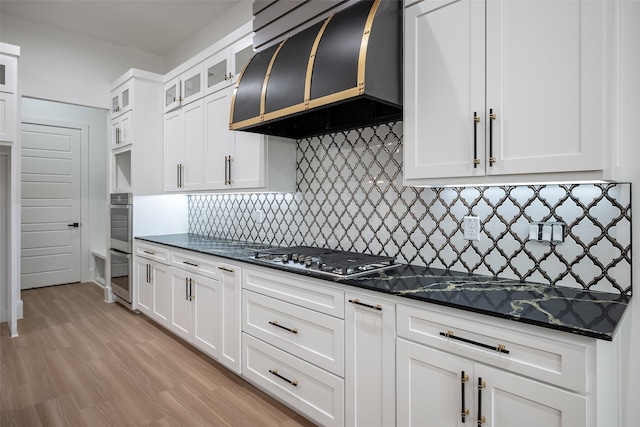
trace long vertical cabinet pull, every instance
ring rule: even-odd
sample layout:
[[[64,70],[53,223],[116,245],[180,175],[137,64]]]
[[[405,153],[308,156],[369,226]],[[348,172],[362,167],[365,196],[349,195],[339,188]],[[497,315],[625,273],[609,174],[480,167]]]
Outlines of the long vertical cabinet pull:
[[[189,301],[193,301],[194,298],[193,293],[192,284],[193,286],[193,279],[190,278],[189,281]]]
[[[189,300],[189,279],[187,278],[185,278],[185,300]]]
[[[493,122],[497,117],[495,113],[493,113],[493,109],[490,109],[489,120],[489,166],[493,166],[493,165],[496,161],[496,159],[493,154]]]
[[[474,112],[473,119],[473,128],[474,140],[473,155],[473,159],[474,169],[477,168],[478,164],[480,164],[480,159],[478,158],[477,149],[477,125],[480,121],[480,117],[477,114],[477,112]]]
[[[465,371],[461,371],[460,382],[461,380],[461,419],[462,423],[465,423],[466,419],[470,412],[468,408],[466,408],[465,388],[466,384],[469,380],[469,376],[465,374]]]
[[[183,188],[184,186],[184,165],[182,164],[180,164],[180,188]]]
[[[224,177],[225,185],[227,185],[229,184],[229,180],[228,178],[229,174],[229,170],[228,165],[229,167],[228,160],[228,156],[225,156],[224,161],[225,175]]]
[[[176,167],[177,172],[176,179],[176,187],[179,188],[180,188],[180,164],[177,164]]]
[[[486,417],[482,415],[482,392],[483,390],[486,386],[486,382],[483,381],[481,377],[479,377],[478,380],[478,386],[477,384],[478,392],[478,409],[477,424],[478,426],[482,426],[486,421]]]

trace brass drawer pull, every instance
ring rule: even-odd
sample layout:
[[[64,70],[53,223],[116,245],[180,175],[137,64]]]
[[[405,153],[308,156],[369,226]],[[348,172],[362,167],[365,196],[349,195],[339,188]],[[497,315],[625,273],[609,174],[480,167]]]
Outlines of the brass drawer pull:
[[[195,267],[199,267],[199,264],[186,261],[183,261],[183,265],[184,264]]]
[[[451,338],[460,341],[478,346],[492,350],[499,352],[497,353],[509,354],[511,351],[507,350],[504,344],[499,344],[496,346],[491,345],[482,343],[465,338],[459,337],[454,335],[453,331],[449,331],[445,332],[441,332],[438,334],[447,338]]]
[[[278,373],[276,369],[272,370],[270,368],[269,372],[279,378],[285,381],[294,386],[296,386],[298,385],[298,381],[296,380],[290,380],[279,374]]]
[[[367,307],[372,309],[381,311],[382,310],[382,306],[379,304],[375,305],[372,305],[360,302],[360,300],[358,299],[352,299],[354,300],[349,300],[350,303],[358,305]]]
[[[280,325],[277,321],[269,321],[268,323],[272,325],[290,332],[294,334],[296,334],[298,333],[298,329],[297,328],[293,328],[293,329]]]

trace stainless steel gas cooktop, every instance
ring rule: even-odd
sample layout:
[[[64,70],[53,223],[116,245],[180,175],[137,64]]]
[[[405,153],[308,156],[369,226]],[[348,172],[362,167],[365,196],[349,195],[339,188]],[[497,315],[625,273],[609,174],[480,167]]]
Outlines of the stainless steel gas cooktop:
[[[395,263],[395,257],[380,256],[337,250],[304,246],[297,246],[293,247],[283,247],[260,250],[256,250],[254,256],[249,258],[269,264],[282,266],[288,269],[312,272],[332,277],[349,278],[373,273],[393,268],[401,265]]]

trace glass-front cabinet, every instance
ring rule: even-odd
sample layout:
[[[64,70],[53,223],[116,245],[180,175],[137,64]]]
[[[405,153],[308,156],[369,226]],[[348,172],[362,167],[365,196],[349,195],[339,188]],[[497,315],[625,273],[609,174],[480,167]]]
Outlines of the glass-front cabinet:
[[[230,48],[219,52],[208,59],[204,64],[206,76],[206,82],[205,95],[215,92],[235,83],[246,65],[253,56],[254,52],[251,37],[247,37],[233,44]]]
[[[17,58],[13,56],[7,55],[0,55],[0,92],[9,93],[15,93],[17,81],[16,80]]]
[[[165,113],[170,112],[202,97],[204,90],[204,65],[201,63],[165,83],[164,110]]]
[[[114,119],[131,110],[133,105],[133,86],[131,81],[129,81],[112,91],[111,96],[111,118]]]

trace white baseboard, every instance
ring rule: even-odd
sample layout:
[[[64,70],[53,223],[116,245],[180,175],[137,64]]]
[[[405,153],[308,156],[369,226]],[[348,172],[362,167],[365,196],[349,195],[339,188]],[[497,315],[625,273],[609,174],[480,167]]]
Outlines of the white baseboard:
[[[17,303],[17,319],[19,319],[19,320],[24,318],[23,311],[23,301],[20,299]]]

